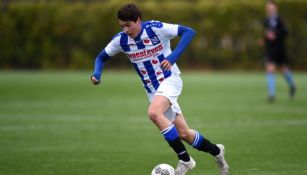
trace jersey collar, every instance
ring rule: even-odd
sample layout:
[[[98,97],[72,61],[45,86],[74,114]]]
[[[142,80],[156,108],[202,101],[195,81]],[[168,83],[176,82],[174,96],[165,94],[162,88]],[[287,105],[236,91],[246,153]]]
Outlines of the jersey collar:
[[[141,29],[139,33],[134,39],[140,38],[140,37],[143,33],[143,31],[145,27],[145,23],[143,22],[141,22]]]

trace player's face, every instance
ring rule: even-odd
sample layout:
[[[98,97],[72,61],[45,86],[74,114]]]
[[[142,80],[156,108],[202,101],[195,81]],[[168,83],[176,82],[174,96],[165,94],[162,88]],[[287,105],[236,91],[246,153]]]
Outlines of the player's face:
[[[125,21],[119,20],[119,24],[121,27],[123,31],[124,32],[130,36],[132,38],[134,38],[140,33],[141,29],[141,21],[139,17],[138,20],[136,22],[132,21]]]
[[[266,8],[266,10],[267,16],[271,17],[269,16],[273,16],[277,14],[277,8],[275,4],[271,3],[267,3]]]

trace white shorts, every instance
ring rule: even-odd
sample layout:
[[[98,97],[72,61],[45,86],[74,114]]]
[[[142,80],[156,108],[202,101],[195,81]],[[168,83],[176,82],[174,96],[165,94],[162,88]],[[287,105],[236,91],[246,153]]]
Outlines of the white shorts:
[[[157,95],[158,95],[166,97],[170,101],[171,105],[171,107],[165,112],[165,116],[172,122],[174,121],[177,115],[182,113],[181,109],[177,101],[177,100],[181,93],[182,89],[182,80],[179,74],[174,74],[167,78],[161,83],[156,92],[148,93],[147,93],[150,103],[156,94]]]

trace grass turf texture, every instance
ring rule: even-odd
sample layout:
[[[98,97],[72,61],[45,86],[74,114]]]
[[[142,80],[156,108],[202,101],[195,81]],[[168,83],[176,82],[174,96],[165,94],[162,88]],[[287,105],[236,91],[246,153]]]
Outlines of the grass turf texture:
[[[145,93],[137,76],[134,72],[104,72],[102,86],[94,86],[89,83],[89,72],[0,72],[0,174],[7,175],[117,175],[149,175],[155,164],[166,163],[176,166],[177,162],[176,157],[159,132],[149,120],[146,114],[148,103]],[[277,80],[277,102],[269,105],[266,100],[266,87],[264,73],[190,73],[185,70],[182,76],[184,83],[184,89],[179,101],[190,126],[198,130],[215,143],[223,143],[226,147],[226,156],[231,168],[231,175],[298,175],[307,174],[307,90],[306,74],[295,74],[298,90],[297,97],[291,102],[288,98],[288,87],[280,75]],[[207,154],[201,153],[187,146],[190,153],[197,162],[197,167],[190,175],[219,174],[213,158]]]

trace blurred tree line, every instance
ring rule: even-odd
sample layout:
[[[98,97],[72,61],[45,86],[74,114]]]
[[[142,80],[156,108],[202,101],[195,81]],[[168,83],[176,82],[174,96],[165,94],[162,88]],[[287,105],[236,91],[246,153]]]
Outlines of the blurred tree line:
[[[127,1],[121,0],[55,0],[51,1],[43,0],[30,0],[26,1],[14,0],[3,0],[1,4],[0,25],[0,69],[15,69],[19,68],[42,69],[66,68],[75,69],[89,69],[93,67],[93,62],[96,56],[106,45],[116,33],[120,32],[116,16],[117,9]],[[186,0],[176,1],[166,0],[144,1],[134,1],[142,9],[144,21],[153,19],[162,21],[190,26],[196,30],[197,34],[192,43],[179,61],[180,67],[191,68],[222,69],[260,69],[263,65],[263,50],[257,43],[263,34],[262,21],[265,16],[264,5],[265,1],[225,0]],[[289,36],[287,41],[288,53],[293,67],[299,70],[306,70],[307,60],[307,0],[284,0],[279,2],[280,13],[289,29]],[[109,64],[119,67],[129,66],[128,59],[121,54],[111,59]],[[179,41],[176,39],[173,44]]]

